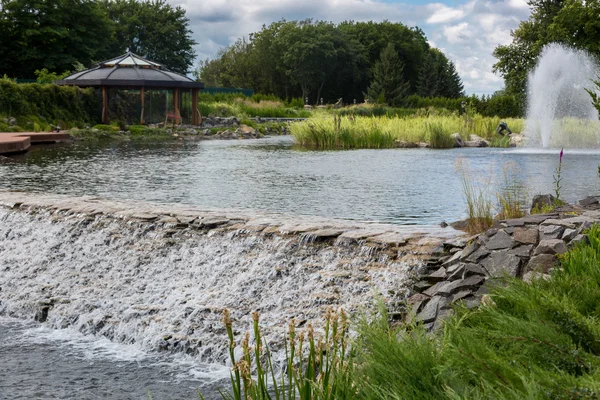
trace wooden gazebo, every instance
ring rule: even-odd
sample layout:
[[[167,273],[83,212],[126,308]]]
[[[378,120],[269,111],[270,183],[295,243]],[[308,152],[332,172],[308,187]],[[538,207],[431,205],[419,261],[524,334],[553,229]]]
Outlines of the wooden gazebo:
[[[95,67],[91,69],[75,73],[57,82],[58,85],[68,85],[82,87],[96,87],[102,90],[102,123],[108,123],[108,89],[116,89],[139,90],[141,106],[140,124],[144,124],[144,96],[145,90],[172,90],[173,112],[171,116],[177,124],[181,122],[181,116],[179,106],[181,90],[191,90],[192,96],[192,116],[191,120],[193,125],[199,125],[201,117],[198,108],[198,92],[204,88],[204,84],[183,75],[169,71],[160,64],[143,58],[130,52],[118,57],[102,62]]]

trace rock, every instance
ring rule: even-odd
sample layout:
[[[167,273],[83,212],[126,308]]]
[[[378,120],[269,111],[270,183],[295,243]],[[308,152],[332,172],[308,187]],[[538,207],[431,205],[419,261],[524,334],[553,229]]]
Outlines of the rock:
[[[600,204],[600,196],[589,196],[584,199],[580,201],[579,200],[579,205],[583,206],[583,207]]]
[[[452,296],[452,303],[454,303],[464,298],[473,294],[473,291],[471,290],[462,290]]]
[[[407,243],[406,236],[400,234],[389,232],[390,233],[385,233],[375,236],[369,237],[366,241],[388,246],[393,246],[397,247],[405,245]]]
[[[431,299],[425,306],[422,311],[418,314],[418,318],[424,323],[432,322],[436,319],[438,312],[438,308],[441,297],[437,296]]]
[[[506,225],[510,227],[524,226],[525,224],[525,219],[523,218],[518,218],[516,219],[510,219],[505,221]]]
[[[510,135],[510,138],[509,147],[520,147],[524,145],[525,141],[525,137],[521,134],[516,134],[514,133]]]
[[[491,277],[500,277],[507,274],[513,277],[519,276],[520,270],[521,259],[515,255],[504,251],[496,251],[491,253],[491,255],[486,258],[480,263],[485,269]]]
[[[544,239],[546,240],[541,240],[539,244],[535,250],[534,255],[547,254],[563,254],[567,252],[567,247],[564,241],[559,239]]]
[[[562,228],[574,229],[576,228],[575,224],[571,222],[567,219],[548,219],[541,223],[541,225],[554,225],[564,227]]]
[[[442,228],[445,228],[449,226],[445,221],[443,221],[440,223],[440,227]]]
[[[522,279],[523,281],[527,283],[531,283],[534,279],[542,279],[547,280],[551,278],[552,277],[548,274],[544,274],[539,272],[534,271],[530,271],[526,273],[525,273]]]
[[[534,211],[540,211],[546,208],[553,207],[558,203],[558,199],[551,194],[545,194],[543,195],[538,195],[534,196],[533,201],[532,199],[531,213],[534,213]]]
[[[556,239],[561,238],[565,229],[564,227],[556,225],[543,225],[539,226],[540,240]]]
[[[490,252],[486,247],[482,246],[468,257],[464,260],[470,263],[477,263],[479,262],[490,254]]]
[[[513,247],[514,241],[512,237],[503,230],[499,230],[494,236],[490,238],[486,245],[487,249],[492,250],[508,249]]]
[[[241,133],[248,134],[255,134],[256,132],[256,130],[255,129],[244,124],[241,124],[237,130],[238,131]]]
[[[478,275],[474,275],[465,279],[456,280],[452,282],[448,282],[444,285],[439,288],[436,295],[446,296],[466,290],[476,290],[485,280],[484,276]]]
[[[51,305],[42,305],[38,310],[34,316],[34,320],[41,323],[46,322]]]
[[[438,292],[439,289],[447,283],[449,282],[445,281],[441,281],[432,286],[426,290],[422,292],[424,294],[431,297],[435,296]]]
[[[553,267],[556,260],[556,256],[549,254],[543,254],[536,256],[532,257],[527,265],[526,270],[527,272],[532,271],[543,273],[545,273]]]
[[[13,117],[9,117],[7,123],[11,126],[15,126],[17,123],[17,119]]]
[[[588,242],[588,238],[587,235],[583,234],[579,234],[574,238],[573,238],[569,244],[571,246],[573,246],[579,243],[586,243]]]
[[[194,226],[197,226],[198,228],[205,229],[212,229],[218,226],[226,224],[230,222],[228,219],[214,217],[216,218],[204,218],[194,223]]]
[[[534,228],[519,228],[521,227],[515,229],[513,236],[515,241],[524,244],[536,244],[538,240],[539,235],[538,234],[538,229]]]
[[[459,251],[453,254],[452,257],[443,263],[443,266],[447,268],[452,266],[458,263],[462,257],[462,253],[465,251],[463,249],[463,251]]]
[[[477,240],[473,240],[468,244],[462,252],[461,255],[461,259],[464,260],[467,258],[479,249],[480,245]]]
[[[423,280],[416,283],[412,286],[414,290],[418,293],[422,293],[423,292],[429,288],[432,287],[432,284],[427,281],[426,281]]]
[[[433,283],[445,280],[446,278],[446,270],[444,267],[440,267],[438,270],[431,274],[430,274],[423,278],[428,281]]]
[[[422,294],[415,294],[407,299],[407,303],[411,306],[411,310],[414,314],[418,314],[421,310],[426,302],[429,301],[430,297]]]
[[[432,330],[432,331],[436,331],[441,328],[442,328],[445,320],[455,314],[453,309],[440,309],[438,313],[438,315],[433,325]]]
[[[455,148],[460,148],[465,146],[465,144],[459,132],[452,134],[451,137],[453,139]]]
[[[466,147],[489,147],[489,142],[475,134],[471,134],[469,137],[469,141],[464,142],[465,146]]]
[[[576,229],[565,229],[565,230],[562,236],[562,240],[566,242],[569,242],[577,236],[578,232],[578,230]]]
[[[511,250],[509,253],[517,256],[522,258],[526,258],[530,257],[532,249],[533,249],[533,244],[529,245],[525,245],[519,246]]]
[[[464,264],[460,263],[462,264],[458,264],[458,268],[455,269],[451,275],[450,273],[448,280],[453,281],[460,279],[464,279],[471,276],[476,275],[480,275],[484,276],[488,274],[482,267],[476,264],[468,263],[470,264]]]
[[[306,233],[305,235],[308,241],[312,242],[315,241],[317,242],[335,238],[341,235],[345,231],[337,229],[321,229],[316,231]]]

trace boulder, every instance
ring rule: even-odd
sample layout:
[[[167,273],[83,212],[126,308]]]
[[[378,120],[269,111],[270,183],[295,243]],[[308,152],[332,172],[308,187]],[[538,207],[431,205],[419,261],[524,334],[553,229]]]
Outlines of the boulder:
[[[563,254],[567,252],[567,247],[564,241],[559,239],[547,239],[545,240],[541,240],[539,244],[535,250],[534,255],[547,254],[552,254],[550,255],[559,254]]]
[[[512,237],[503,230],[499,230],[495,235],[490,238],[486,245],[487,249],[492,250],[508,249],[513,247],[514,241]]]
[[[465,147],[489,147],[489,142],[475,134],[471,134],[469,137],[469,141],[465,141]]]
[[[531,258],[528,263],[526,268],[526,272],[533,271],[540,273],[545,273],[549,271],[553,267],[556,260],[556,256],[549,254],[541,254]]]
[[[465,290],[469,290],[473,291],[478,289],[478,287],[484,283],[485,279],[482,275],[474,275],[465,279],[456,280],[452,282],[448,282],[438,289],[437,295],[444,296],[448,296]]]
[[[521,259],[517,256],[504,251],[495,251],[480,263],[482,267],[486,270],[491,277],[500,277],[507,274],[513,277],[519,276],[520,272]]]
[[[517,227],[514,232],[513,237],[515,241],[524,244],[536,244],[538,240],[538,231],[535,227],[531,228],[525,228]]]
[[[453,139],[454,143],[454,147],[457,148],[465,147],[465,144],[459,132],[456,133],[452,134],[451,137]]]
[[[422,311],[418,314],[418,318],[424,323],[432,322],[436,319],[438,312],[438,308],[441,297],[437,296],[431,299],[425,306]]]
[[[556,225],[543,225],[539,226],[540,240],[556,239],[561,238],[565,229],[564,227]]]
[[[510,250],[510,253],[522,258],[526,258],[530,257],[533,247],[532,243],[529,245],[522,245]]]
[[[572,240],[577,236],[578,232],[578,230],[574,229],[565,229],[561,239],[566,242],[570,242]]]
[[[525,139],[524,135],[520,134],[514,134],[514,133],[510,135],[510,138],[509,147],[520,147],[524,145],[525,143]]]
[[[558,199],[551,194],[545,194],[541,195],[535,195],[532,201],[531,211],[537,210],[538,212],[544,208],[553,207],[558,203]]]
[[[440,267],[439,269],[431,274],[427,275],[424,279],[428,281],[433,283],[445,280],[446,278],[446,270],[444,267]]]

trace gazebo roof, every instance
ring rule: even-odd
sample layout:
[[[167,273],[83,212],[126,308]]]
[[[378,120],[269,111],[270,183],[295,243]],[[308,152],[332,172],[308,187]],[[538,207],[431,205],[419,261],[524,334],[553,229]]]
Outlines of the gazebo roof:
[[[203,89],[205,84],[195,81],[189,77],[167,70],[162,64],[147,60],[131,52],[127,53],[118,57],[102,62],[95,67],[84,71],[77,72],[68,76],[62,80],[55,82],[59,85],[66,85],[84,87],[100,87],[139,88],[143,87],[167,89],[180,88],[190,88]]]

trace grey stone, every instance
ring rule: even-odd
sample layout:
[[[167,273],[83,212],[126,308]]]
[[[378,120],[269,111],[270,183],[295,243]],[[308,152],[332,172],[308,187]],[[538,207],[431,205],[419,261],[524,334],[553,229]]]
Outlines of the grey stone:
[[[524,218],[520,218],[516,219],[510,219],[505,221],[506,225],[510,227],[517,227],[524,226],[525,224],[525,222]]]
[[[598,204],[600,204],[600,196],[589,196],[579,201],[579,204],[584,207],[593,205]]]
[[[479,249],[480,245],[477,241],[478,240],[474,240],[466,246],[464,250],[462,250],[461,257],[462,260],[464,260]]]
[[[416,294],[407,299],[407,303],[411,306],[411,311],[416,314],[418,314],[426,303],[430,298],[431,297],[421,294]]]
[[[557,239],[561,237],[565,229],[564,227],[556,225],[542,225],[539,227],[540,239],[540,240],[555,239]]]
[[[513,235],[514,241],[525,244],[536,244],[538,240],[539,235],[538,233],[538,229],[534,227],[530,228],[516,228]]]
[[[583,234],[580,234],[573,238],[569,244],[571,246],[573,246],[579,243],[588,243],[588,239],[587,235]]]
[[[446,319],[454,315],[454,310],[450,309],[439,310],[438,316],[433,325],[432,330],[435,331],[441,328],[443,325]]]
[[[540,224],[547,219],[552,218],[557,216],[559,214],[553,213],[551,214],[537,214],[531,215],[524,217],[524,220],[526,224]]]
[[[203,219],[194,223],[194,226],[197,226],[198,228],[205,229],[212,229],[217,227],[221,225],[227,224],[230,220],[223,218],[203,218]]]
[[[576,229],[566,229],[563,234],[562,236],[562,240],[566,241],[564,242],[569,242],[577,236],[578,232]]]
[[[506,273],[507,274],[514,277],[519,276],[520,272],[520,266],[521,262],[520,258],[513,254],[503,251],[494,252],[480,263],[486,270],[491,277],[499,277]]]
[[[452,303],[453,303],[473,294],[473,291],[471,290],[462,290],[452,296]]]
[[[447,261],[445,261],[442,265],[447,268],[452,266],[459,262],[459,261],[462,257],[462,252],[465,250],[454,253]]]
[[[519,246],[511,250],[510,253],[523,258],[527,258],[530,257],[532,249],[533,249],[533,245],[532,244],[530,245],[525,245]]]
[[[343,230],[335,229],[322,229],[308,233],[311,237],[311,239],[315,238],[315,241],[319,241],[329,239],[335,238],[339,236],[344,232]]]
[[[464,260],[471,263],[477,263],[479,262],[490,254],[490,252],[486,247],[482,246],[480,248]]]
[[[415,291],[419,293],[421,293],[428,289],[428,288],[432,287],[432,284],[428,282],[423,280],[416,283],[412,286]]]
[[[480,275],[484,276],[488,274],[482,267],[477,264],[470,263],[466,264],[459,264],[460,267],[449,276],[448,280],[451,281],[462,279],[475,275]]]
[[[435,296],[438,292],[441,287],[442,287],[447,283],[449,283],[447,281],[443,281],[437,283],[426,290],[422,292],[422,293],[431,297]]]
[[[549,269],[553,268],[554,264],[556,260],[555,256],[551,254],[541,254],[531,258],[528,263],[526,269],[527,272],[534,271],[540,273],[546,273]]]
[[[464,142],[459,132],[452,134],[451,137],[453,139],[455,148],[459,148],[464,147]]]
[[[464,299],[463,298],[464,305],[465,303],[466,308],[471,309],[478,308],[481,303],[481,299],[477,297],[473,296],[474,297],[468,297]]]
[[[559,239],[547,239],[545,240],[541,240],[539,244],[535,250],[534,255],[547,254],[563,254],[567,252],[567,247],[564,241]]]
[[[550,274],[545,274],[533,271],[529,271],[523,276],[522,280],[527,283],[531,283],[534,279],[542,279],[547,280],[551,278]]]
[[[439,269],[431,274],[427,275],[424,279],[430,282],[437,282],[442,281],[446,279],[446,270],[444,267],[440,267]]]
[[[537,208],[537,210],[541,210],[545,207],[552,206],[552,207],[557,203],[558,199],[552,195],[550,194],[546,194],[542,195],[535,195],[532,201],[531,212],[535,211]]]
[[[507,233],[503,230],[499,230],[494,236],[490,238],[486,245],[487,249],[492,250],[496,250],[512,248],[514,244],[513,238]]]
[[[572,223],[567,220],[563,219],[548,219],[541,223],[543,224],[540,225],[555,225],[570,229],[574,229],[576,228],[575,224]]]
[[[442,286],[437,292],[438,295],[444,296],[448,296],[455,293],[465,290],[476,290],[486,279],[482,276],[478,275],[474,275],[465,279],[458,280],[451,282],[449,282]]]
[[[418,314],[418,318],[424,323],[428,323],[432,322],[436,319],[438,311],[438,307],[441,297],[437,296],[431,299],[425,306],[422,311]]]

